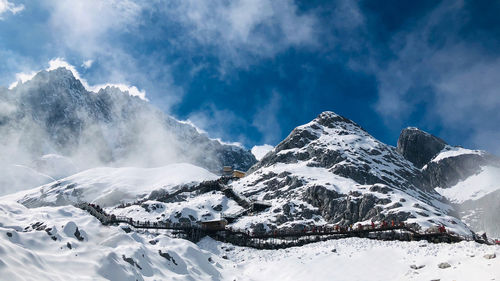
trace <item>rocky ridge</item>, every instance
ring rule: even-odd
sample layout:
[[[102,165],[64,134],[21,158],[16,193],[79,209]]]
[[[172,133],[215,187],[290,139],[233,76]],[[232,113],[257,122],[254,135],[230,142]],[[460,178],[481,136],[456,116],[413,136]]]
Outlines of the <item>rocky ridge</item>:
[[[421,171],[394,148],[375,139],[356,123],[332,112],[324,112],[309,123],[298,127],[258,163],[250,169],[251,174],[232,185],[236,190],[255,199],[269,201],[274,204],[266,213],[253,218],[243,218],[235,225],[262,228],[299,227],[309,224],[336,223],[347,225],[363,222],[389,220],[404,221],[426,227],[437,224],[443,224],[463,233],[468,233],[467,227],[453,216],[453,209],[431,186]]]

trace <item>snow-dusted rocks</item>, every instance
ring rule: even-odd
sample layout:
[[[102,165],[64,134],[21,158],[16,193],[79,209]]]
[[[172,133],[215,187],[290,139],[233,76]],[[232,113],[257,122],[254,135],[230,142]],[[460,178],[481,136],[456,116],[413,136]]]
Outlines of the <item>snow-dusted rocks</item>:
[[[416,223],[425,228],[432,225],[441,224],[465,234],[469,232],[466,226],[457,219],[449,215],[451,206],[443,202],[441,196],[428,185],[420,170],[402,156],[395,148],[382,143],[374,138],[352,121],[331,112],[324,112],[311,122],[297,128],[258,163],[250,169],[250,175],[232,185],[238,191],[257,200],[271,201],[273,205],[268,211],[251,218],[243,218],[234,224],[238,227],[270,228],[279,227],[303,227],[308,224],[338,223],[348,225],[360,222],[367,223],[371,221],[405,221],[409,223]]]
[[[401,132],[398,142],[398,151],[417,166],[421,168],[421,173],[427,186],[434,189],[452,203],[456,216],[467,223],[475,231],[486,231],[494,236],[500,236],[500,219],[497,215],[500,211],[500,186],[499,182],[500,176],[500,158],[483,151],[451,146],[442,140],[416,128],[407,128]]]

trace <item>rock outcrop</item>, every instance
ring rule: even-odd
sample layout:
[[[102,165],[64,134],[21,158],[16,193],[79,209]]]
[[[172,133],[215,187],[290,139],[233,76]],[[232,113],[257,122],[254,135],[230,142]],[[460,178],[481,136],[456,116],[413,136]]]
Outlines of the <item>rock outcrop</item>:
[[[417,168],[421,168],[425,165],[435,156],[446,146],[446,142],[441,139],[423,131],[416,128],[411,127],[403,130],[400,135],[397,144],[397,150],[407,159],[414,164]]]

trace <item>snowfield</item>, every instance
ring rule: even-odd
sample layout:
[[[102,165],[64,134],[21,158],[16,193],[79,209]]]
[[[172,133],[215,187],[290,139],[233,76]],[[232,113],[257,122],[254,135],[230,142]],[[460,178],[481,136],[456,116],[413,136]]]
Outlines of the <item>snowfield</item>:
[[[463,242],[455,244],[432,244],[425,242],[410,242],[382,241],[356,238],[352,238],[314,243],[303,246],[277,250],[258,250],[234,246],[229,244],[221,243],[205,237],[198,245],[203,249],[220,256],[226,256],[233,262],[238,275],[235,280],[363,280],[497,280],[500,276],[500,258],[488,259],[484,258],[484,254],[500,254],[500,246],[486,246],[471,242]],[[451,267],[442,269],[437,266],[441,263],[448,263]],[[419,269],[411,269],[412,264],[417,268],[423,266]]]
[[[481,172],[475,175],[473,175],[449,188],[435,188],[435,190],[452,202],[457,203],[462,203],[468,200],[476,200],[490,193],[500,189],[500,168],[496,167],[487,166],[482,168]]]
[[[170,192],[174,188],[184,184],[194,184],[201,181],[218,179],[218,177],[204,169],[190,164],[183,163],[181,164],[173,164],[162,167],[154,168],[135,168],[131,167],[117,168],[112,168],[106,167],[90,169],[60,180],[31,190],[19,192],[8,196],[20,200],[24,203],[32,202],[35,204],[56,205],[66,205],[78,202],[89,202],[96,203],[102,206],[112,206],[117,205],[123,202],[130,202],[147,195],[152,191],[160,188]]]
[[[434,157],[431,161],[432,162],[438,162],[443,159],[457,156],[467,154],[472,154],[481,155],[485,154],[485,152],[480,150],[473,150],[460,147],[455,147],[448,145],[446,145],[441,152]]]
[[[354,238],[321,242],[280,250],[259,250],[230,245],[205,238],[197,244],[181,239],[170,238],[160,231],[150,231],[126,232],[124,226],[102,226],[98,220],[81,210],[70,206],[27,209],[22,205],[0,198],[0,275],[2,280],[271,280],[351,280],[496,280],[500,275],[500,258],[486,259],[484,255],[494,254],[500,256],[500,247],[482,245],[472,242],[465,242],[454,244],[430,244],[426,242],[410,242],[382,241]],[[451,267],[442,269],[437,266],[441,263],[448,263]],[[412,265],[423,268],[411,269]]]
[[[28,209],[21,205],[0,200],[0,280],[230,280],[225,269],[228,262],[217,256],[201,249],[187,240],[170,238],[158,232],[127,233],[118,226],[107,227],[84,211],[71,206]]]

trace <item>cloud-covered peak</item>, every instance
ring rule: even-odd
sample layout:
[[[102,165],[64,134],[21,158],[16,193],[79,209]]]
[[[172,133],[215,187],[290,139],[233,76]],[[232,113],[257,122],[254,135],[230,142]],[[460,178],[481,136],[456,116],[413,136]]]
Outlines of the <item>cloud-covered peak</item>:
[[[71,77],[79,81],[87,91],[98,92],[102,89],[105,89],[109,87],[116,88],[123,92],[128,94],[132,96],[136,96],[142,99],[147,101],[146,95],[145,91],[140,89],[135,86],[131,86],[125,83],[108,83],[93,85],[89,84],[86,79],[82,78],[79,72],[76,67],[61,58],[56,58],[49,61],[49,67],[41,71],[33,71],[17,73],[16,76],[16,81],[9,85],[9,89],[12,89],[16,87],[20,84],[26,83],[28,81],[32,80],[37,74],[45,72],[50,72],[57,75],[61,77]],[[85,61],[83,65],[88,64],[88,61]]]

